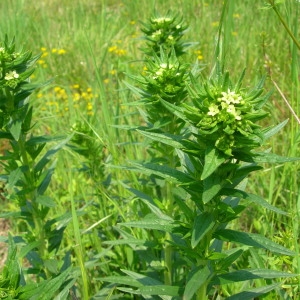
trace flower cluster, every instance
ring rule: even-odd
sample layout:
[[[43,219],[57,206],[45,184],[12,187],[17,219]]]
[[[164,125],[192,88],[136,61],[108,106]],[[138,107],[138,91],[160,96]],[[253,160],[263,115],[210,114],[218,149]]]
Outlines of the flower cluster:
[[[196,106],[183,105],[185,109],[185,114],[196,128],[202,139],[206,140],[206,144],[210,144],[229,156],[235,156],[237,152],[242,152],[249,153],[250,150],[260,145],[262,136],[260,126],[254,123],[256,121],[268,115],[261,110],[262,103],[266,100],[260,96],[263,90],[259,87],[250,94],[245,93],[237,87],[233,87],[227,82],[228,78],[228,74],[224,76],[227,79],[221,84],[214,82],[197,87],[193,94],[193,102]]]
[[[94,114],[93,99],[98,96],[93,93],[91,88],[84,89],[78,84],[74,84],[68,89],[63,87],[57,86],[52,89],[45,94],[39,93],[38,98],[44,97],[46,99],[45,103],[48,107],[45,106],[41,109],[45,111],[50,107],[54,108],[54,112],[63,115],[70,110],[69,104],[72,103],[74,109],[78,109],[82,111],[86,111],[86,114],[91,116]],[[71,96],[72,100],[71,103],[69,99]]]
[[[49,52],[50,53],[54,55],[64,55],[68,52],[65,49],[61,48],[60,49],[56,48],[48,49],[45,47],[41,47],[41,51],[42,53],[40,59],[38,61],[39,65],[44,68],[47,68],[47,63],[45,58],[49,56]]]
[[[149,52],[153,51],[159,55],[160,49],[162,46],[166,50],[170,50],[174,48],[177,56],[178,56],[184,53],[184,44],[180,41],[187,27],[184,23],[182,18],[180,19],[176,16],[171,16],[169,13],[165,16],[156,16],[152,17],[148,23],[144,23],[143,26],[144,26],[141,30],[145,33],[145,37],[148,42],[146,51]]]
[[[32,57],[31,52],[16,52],[14,42],[9,43],[6,37],[4,42],[0,46],[0,103],[0,109],[4,112],[10,112],[17,109],[18,105],[18,101],[14,101],[12,95],[26,89],[26,84],[28,83],[28,79],[35,69],[31,67],[38,57]]]
[[[121,48],[117,45],[113,45],[108,48],[108,52],[114,54],[118,56],[122,56],[126,55],[127,51],[126,53],[126,50]],[[123,41],[119,40],[118,39],[117,44],[121,44],[122,42]]]
[[[7,47],[0,47],[0,77],[1,85],[9,87],[13,89],[17,86],[21,79],[19,74],[16,70],[15,63],[20,54],[15,52],[13,48]]]
[[[161,98],[165,100],[170,102],[177,103],[182,100],[185,96],[186,92],[185,81],[187,77],[187,65],[184,65],[179,62],[173,51],[173,55],[171,57],[167,57],[163,54],[161,54],[161,57],[156,56],[154,60],[150,59],[147,63],[145,70],[144,77],[146,81],[147,93],[151,94],[154,101],[156,101]]]

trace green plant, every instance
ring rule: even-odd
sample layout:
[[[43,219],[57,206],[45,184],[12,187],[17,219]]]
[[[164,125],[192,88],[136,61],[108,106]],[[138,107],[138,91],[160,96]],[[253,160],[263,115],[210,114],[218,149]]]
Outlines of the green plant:
[[[129,244],[141,261],[140,271],[122,270],[125,276],[109,276],[101,280],[117,284],[120,291],[140,295],[145,298],[159,297],[163,299],[210,299],[219,296],[231,296],[226,299],[251,299],[280,288],[281,284],[276,282],[276,278],[288,278],[296,275],[280,270],[268,270],[263,263],[256,267],[251,267],[258,254],[265,250],[276,255],[294,256],[294,252],[261,235],[234,230],[231,226],[232,221],[238,218],[243,211],[253,203],[280,214],[287,214],[272,205],[259,196],[246,192],[245,188],[249,174],[260,169],[260,163],[281,163],[295,161],[299,159],[282,157],[260,149],[266,140],[279,131],[286,123],[285,121],[276,126],[264,128],[257,122],[269,115],[262,109],[271,94],[263,94],[263,79],[251,90],[242,87],[243,73],[234,85],[230,79],[228,72],[223,72],[219,61],[210,77],[187,75],[185,68],[181,79],[185,78],[186,89],[180,80],[176,81],[177,72],[169,72],[171,63],[167,62],[162,63],[161,58],[175,59],[173,54],[169,57],[161,50],[160,59],[154,52],[147,71],[148,76],[135,80],[141,85],[142,89],[126,84],[131,90],[141,96],[150,120],[147,126],[138,127],[138,132],[153,141],[149,146],[159,148],[161,157],[156,156],[149,162],[132,162],[131,170],[142,173],[159,182],[163,189],[155,189],[151,195],[134,189],[129,189],[140,202],[141,219],[120,223],[118,229],[123,239],[112,244]],[[247,281],[246,290],[228,295],[221,285]],[[177,89],[185,93],[175,93],[179,98],[167,97],[165,91],[170,83]],[[168,118],[167,126],[154,126],[162,121],[162,114]]]
[[[36,282],[39,283],[38,288],[32,287],[31,296],[17,296],[19,289],[26,284],[15,261],[15,245],[10,241],[10,254],[6,269],[2,273],[4,277],[14,276],[10,286],[12,298],[7,295],[3,295],[3,299],[30,299],[35,295],[36,299],[53,299],[53,295],[60,289],[64,291],[59,295],[66,299],[67,293],[63,288],[71,283],[67,277],[71,271],[70,264],[67,258],[61,262],[54,258],[59,248],[65,227],[58,228],[57,218],[49,218],[48,214],[56,205],[52,198],[45,194],[50,182],[56,164],[52,159],[55,153],[63,147],[68,139],[64,139],[58,144],[44,152],[45,143],[62,139],[62,137],[34,136],[33,131],[34,126],[32,122],[33,108],[30,104],[29,97],[33,91],[42,86],[41,84],[32,84],[29,79],[34,70],[33,66],[39,56],[33,57],[31,53],[26,51],[16,52],[14,39],[10,42],[6,37],[0,48],[0,139],[8,142],[10,146],[1,157],[1,179],[4,183],[4,195],[8,201],[13,201],[20,210],[16,212],[1,213],[1,217],[11,217],[17,220],[21,220],[22,230],[21,236],[14,236],[14,240],[18,238],[24,244],[21,257],[28,260],[29,265],[25,270],[26,275],[33,274],[36,278]],[[53,284],[51,293],[47,294],[48,287]],[[41,295],[42,285],[45,289]]]

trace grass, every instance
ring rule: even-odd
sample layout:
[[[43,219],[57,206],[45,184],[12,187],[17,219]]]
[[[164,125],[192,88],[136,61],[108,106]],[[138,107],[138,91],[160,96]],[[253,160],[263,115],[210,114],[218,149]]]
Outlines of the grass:
[[[139,48],[143,46],[139,22],[147,20],[154,11],[165,13],[169,9],[182,15],[190,27],[184,39],[195,43],[188,52],[186,60],[193,64],[197,60],[203,65],[205,74],[213,67],[218,30],[222,11],[222,1],[177,0],[169,1],[66,0],[62,1],[2,0],[0,4],[0,36],[15,36],[17,43],[35,54],[42,54],[32,81],[52,80],[50,84],[40,89],[31,99],[37,124],[33,130],[38,134],[64,135],[74,132],[74,124],[81,122],[89,133],[85,136],[91,139],[89,158],[81,156],[67,148],[59,153],[57,166],[48,192],[58,205],[52,213],[53,217],[59,217],[70,211],[72,216],[63,235],[62,247],[56,255],[62,259],[66,252],[70,251],[73,265],[80,268],[82,274],[78,276],[76,293],[84,300],[103,292],[104,284],[98,278],[111,275],[137,264],[132,248],[118,245],[112,248],[107,242],[118,239],[125,232],[118,232],[115,226],[118,222],[138,219],[145,209],[129,194],[128,187],[143,188],[145,192],[155,188],[147,178],[116,166],[125,166],[132,160],[144,160],[149,158],[146,148],[147,143],[133,132],[118,129],[118,125],[140,125],[143,121],[135,108],[127,104],[135,100],[122,81],[129,80],[126,74],[138,74],[143,72],[143,57]],[[299,125],[272,80],[275,81],[297,116],[300,114],[299,67],[299,52],[275,14],[271,9],[264,9],[264,1],[230,1],[222,23],[224,27],[223,55],[226,67],[237,80],[242,69],[246,67],[245,86],[252,86],[262,75],[267,74],[265,89],[274,91],[268,108],[271,116],[267,121],[270,126],[289,118],[289,124],[267,145],[277,154],[289,156],[299,156]],[[293,259],[277,257],[267,261],[270,267],[281,265],[287,271],[300,274],[299,241],[300,205],[299,182],[299,162],[273,167],[269,165],[249,179],[248,190],[263,196],[270,203],[288,212],[288,216],[282,216],[254,207],[247,209],[243,222],[237,221],[234,226],[265,234],[281,244],[297,252],[298,256]],[[280,13],[297,37],[300,4],[295,1],[286,1],[280,7]],[[300,290],[299,280],[285,289],[292,299]],[[14,210],[14,204],[2,201],[2,211]],[[22,224],[11,224],[10,232],[22,231]],[[142,232],[132,230],[131,235],[141,239]],[[82,167],[92,161],[94,165],[85,172]],[[284,295],[272,295],[273,299],[283,299]],[[232,291],[225,288],[229,296]],[[115,294],[112,286],[110,294]]]

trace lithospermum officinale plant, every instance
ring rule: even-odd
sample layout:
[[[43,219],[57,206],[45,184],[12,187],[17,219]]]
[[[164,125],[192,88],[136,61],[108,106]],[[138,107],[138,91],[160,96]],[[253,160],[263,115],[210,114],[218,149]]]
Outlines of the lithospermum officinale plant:
[[[147,48],[143,49],[144,53],[151,56],[153,52],[159,55],[161,46],[166,52],[171,52],[172,49],[174,49],[177,57],[185,53],[185,49],[188,44],[181,41],[182,38],[188,26],[184,23],[183,18],[179,18],[178,14],[175,16],[170,12],[165,16],[161,16],[158,14],[154,15],[148,22],[142,23],[143,27],[141,30],[145,33],[145,37],[144,37],[147,42]]]
[[[55,255],[60,245],[65,226],[58,226],[58,219],[49,219],[47,216],[51,208],[55,207],[54,201],[45,194],[55,167],[55,161],[52,161],[52,157],[68,140],[64,140],[47,151],[43,151],[46,143],[58,139],[46,136],[34,136],[32,132],[32,115],[33,109],[29,102],[29,96],[42,84],[31,84],[29,78],[34,70],[34,64],[40,56],[32,57],[32,53],[25,51],[16,52],[14,40],[10,42],[7,37],[0,46],[0,137],[2,141],[6,141],[10,146],[1,157],[1,180],[4,184],[4,191],[3,196],[9,201],[13,201],[19,209],[19,212],[7,213],[1,213],[1,218],[12,218],[19,221],[21,235],[9,239],[9,252],[7,262],[0,275],[0,299],[53,299],[55,295],[59,295],[60,299],[66,299],[68,292],[74,281],[67,278],[70,272],[70,262],[68,258],[59,262]],[[27,259],[27,267],[19,267],[19,261]],[[20,244],[21,250],[18,255],[16,241]],[[30,278],[35,278],[33,283]]]
[[[140,260],[140,271],[122,270],[127,276],[113,276],[102,279],[119,285],[118,289],[124,292],[140,295],[146,299],[215,299],[230,296],[226,299],[250,299],[281,289],[281,282],[276,282],[276,278],[287,278],[295,275],[279,270],[269,270],[255,262],[263,250],[276,255],[294,256],[293,252],[261,235],[234,230],[230,222],[237,219],[248,206],[253,203],[281,214],[287,214],[258,196],[244,191],[249,173],[261,169],[258,163],[281,163],[296,160],[296,158],[285,158],[259,149],[265,141],[277,132],[285,125],[286,121],[276,126],[264,128],[256,123],[269,115],[262,109],[270,94],[263,94],[263,79],[250,91],[241,87],[244,71],[236,84],[231,81],[228,72],[224,72],[217,66],[214,73],[208,78],[194,75],[177,60],[176,70],[184,70],[178,78],[177,72],[171,72],[176,58],[175,51],[168,52],[160,45],[160,57],[155,50],[149,60],[147,73],[141,78],[133,77],[142,88],[126,85],[143,99],[139,103],[145,105],[147,126],[136,128],[140,133],[154,142],[148,148],[160,146],[159,151],[161,156],[144,163],[133,162],[131,170],[140,172],[159,181],[163,191],[155,189],[151,195],[134,189],[129,189],[141,203],[141,219],[119,224],[118,230],[123,238],[119,244],[128,243],[135,251]],[[223,285],[228,285],[244,281],[246,289],[233,295]],[[172,126],[154,126],[161,122],[162,110]],[[179,98],[166,96],[169,85],[174,92],[178,88],[181,93],[175,93]],[[160,79],[168,78],[166,82]]]

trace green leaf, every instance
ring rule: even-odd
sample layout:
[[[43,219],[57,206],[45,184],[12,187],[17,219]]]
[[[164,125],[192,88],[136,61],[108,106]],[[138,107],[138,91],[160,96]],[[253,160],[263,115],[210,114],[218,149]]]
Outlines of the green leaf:
[[[136,131],[147,137],[151,139],[162,143],[170,146],[177,149],[183,149],[184,147],[181,142],[182,138],[181,137],[165,133],[161,133],[151,132],[139,129]]]
[[[264,269],[243,269],[245,270],[240,270],[228,273],[217,275],[210,284],[215,284],[219,285],[226,284],[243,281],[258,279],[264,279],[285,278],[298,276],[295,274],[284,272],[274,270]]]
[[[129,191],[131,191],[133,193],[145,203],[154,214],[158,217],[162,219],[169,220],[173,221],[172,220],[169,216],[164,214],[154,203],[153,199],[149,196],[137,190],[130,188]]]
[[[122,225],[128,227],[144,228],[145,229],[160,230],[166,232],[172,232],[175,227],[178,227],[178,225],[173,223],[175,222],[171,218],[171,220],[162,219],[157,216],[158,215],[153,214],[149,214],[142,220],[123,223],[119,223],[119,225]]]
[[[264,130],[263,131],[264,140],[266,140],[273,136],[274,135],[278,132],[288,123],[288,119],[284,121],[274,127],[268,128]]]
[[[142,283],[139,282],[135,279],[131,278],[128,276],[108,276],[104,277],[96,278],[96,280],[113,283],[120,285],[127,285],[135,287],[139,287],[142,286]]]
[[[195,248],[198,244],[203,238],[214,226],[216,224],[214,218],[213,214],[212,214],[208,212],[205,212],[195,217],[194,224],[194,226],[193,224],[191,243],[192,248]]]
[[[208,203],[211,200],[217,195],[222,188],[224,181],[217,175],[219,174],[212,174],[212,175],[204,179],[203,184],[203,189],[202,200],[204,204]]]
[[[178,105],[171,104],[171,103],[166,101],[162,99],[160,99],[161,103],[172,113],[181,119],[188,123],[189,123],[189,119],[185,116],[183,108],[178,106]]]
[[[8,180],[8,184],[7,187],[8,189],[12,189],[16,186],[18,181],[23,177],[23,173],[21,169],[22,168],[18,168],[10,172]]]
[[[226,161],[227,157],[228,156],[226,156],[215,148],[214,147],[212,148],[208,148],[205,153],[205,161],[203,171],[201,177],[202,180],[206,179],[209,176],[223,163]]]
[[[142,274],[137,273],[132,271],[121,269],[122,272],[126,274],[132,278],[137,280],[137,281],[141,283],[141,286],[158,285],[162,285],[162,282],[159,281],[155,279],[148,276],[146,276]]]
[[[254,234],[242,232],[240,232],[228,229],[222,229],[215,232],[214,237],[219,239],[228,241],[232,242],[241,243],[241,244],[264,249],[268,250],[274,253],[282,254],[283,255],[294,256],[295,254],[296,253],[258,234]]]
[[[166,180],[175,184],[189,184],[195,182],[194,178],[178,170],[171,168],[167,166],[149,163],[141,164],[136,163],[132,163],[133,166],[143,173],[150,176],[154,174],[155,175],[159,176],[162,178],[166,179]]]
[[[8,125],[8,129],[9,131],[12,135],[15,140],[18,141],[21,133],[22,124],[22,120],[18,119],[14,120],[12,120]]]
[[[41,206],[51,207],[55,207],[56,205],[56,204],[51,197],[42,195],[39,195],[36,199],[36,201],[37,203],[43,205]]]
[[[221,267],[219,267],[223,270],[225,270],[230,267],[233,263],[234,262],[243,254],[244,250],[242,249],[232,249],[233,253],[229,254],[226,258],[222,259],[220,262]]]
[[[56,164],[56,161],[54,161],[51,166],[40,175],[38,179],[39,179],[38,184],[38,190],[37,188],[38,195],[43,195],[46,190],[48,187],[51,181],[52,175],[53,175]]]
[[[32,242],[21,248],[19,255],[19,258],[23,258],[33,249],[38,247],[43,241],[35,241],[33,242]]]
[[[72,137],[72,135],[70,135],[61,142],[56,145],[47,151],[45,154],[36,165],[34,168],[34,169],[36,173],[40,172],[51,159],[54,154],[55,154],[69,142]]]
[[[259,196],[254,194],[246,193],[247,195],[245,199],[246,200],[247,200],[263,207],[267,209],[275,212],[279,214],[286,215],[288,215],[288,213],[272,205],[264,199]]]
[[[206,282],[210,275],[210,271],[207,265],[203,268],[199,268],[194,271],[192,275],[189,279],[187,283],[184,291],[183,300],[188,300],[192,299],[194,295],[205,282]]]
[[[127,238],[129,239],[120,239],[109,241],[104,241],[103,244],[115,246],[116,245],[138,245],[142,246],[147,244],[147,246],[154,246],[155,244],[156,243],[152,243],[144,239],[137,239],[133,238],[131,239]]]
[[[256,163],[282,163],[298,161],[300,160],[300,157],[285,157],[272,153],[268,153],[263,152],[259,153],[255,153],[254,157],[253,158]]]
[[[262,287],[256,288],[250,290],[244,291],[226,298],[226,300],[241,300],[241,299],[245,300],[249,300],[258,299],[259,296],[264,295],[268,293],[276,288],[280,286],[280,283],[275,283],[277,284],[274,284]]]
[[[235,189],[225,188],[222,190],[223,194],[223,195],[227,195],[233,197],[241,198],[247,201],[254,203],[263,207],[267,209],[283,215],[288,215],[288,213],[272,205],[264,199],[257,195],[249,193],[247,193],[241,190]]]
[[[21,300],[26,300],[31,299],[31,297],[38,300],[51,300],[53,299],[55,294],[64,283],[71,270],[71,268],[69,268],[57,276],[53,278],[43,281],[34,288],[32,287],[34,286],[25,286],[21,289],[20,290],[21,294],[19,298]]]
[[[21,277],[20,268],[17,257],[17,248],[15,244],[11,235],[9,235],[8,240],[9,241],[8,246],[8,254],[4,269],[2,270],[2,274],[1,274],[4,278],[2,279],[7,279],[9,283],[9,286],[15,289],[19,286],[20,279]]]
[[[135,292],[137,292],[143,295],[162,295],[175,296],[173,297],[178,296],[179,291],[179,287],[177,286],[158,285],[153,285],[149,286],[142,286]]]

